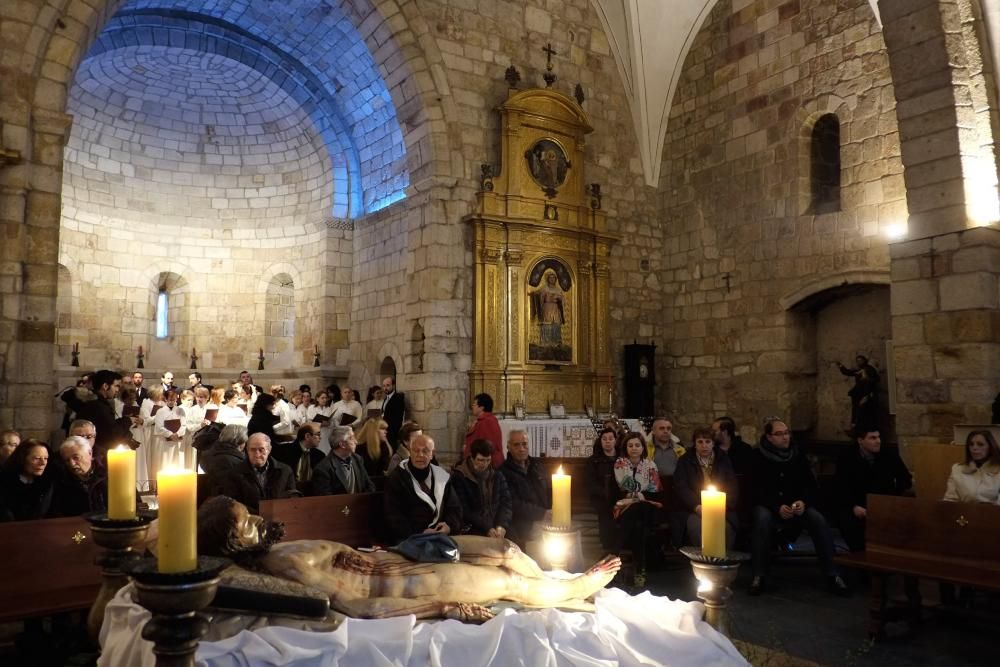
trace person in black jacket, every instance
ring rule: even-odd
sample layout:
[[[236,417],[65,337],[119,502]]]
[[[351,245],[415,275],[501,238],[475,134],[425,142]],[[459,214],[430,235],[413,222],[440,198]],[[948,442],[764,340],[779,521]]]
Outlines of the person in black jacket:
[[[513,430],[508,434],[507,457],[499,471],[504,477],[511,494],[512,512],[511,524],[506,537],[523,548],[531,535],[534,523],[543,520],[551,506],[551,490],[547,481],[549,477],[545,475],[541,464],[537,458],[530,457],[527,434],[524,430]]]
[[[308,422],[298,429],[295,442],[281,443],[275,446],[272,456],[290,467],[295,475],[297,487],[304,495],[312,495],[312,481],[313,473],[325,457],[324,453],[318,448],[321,443],[321,426],[315,422]]]
[[[254,404],[251,413],[250,418],[247,424],[247,433],[251,436],[257,433],[261,433],[267,436],[269,442],[277,442],[277,437],[274,431],[274,426],[280,421],[280,417],[275,414],[275,407],[276,401],[275,397],[269,394],[259,394]]]
[[[734,420],[726,415],[715,420],[712,425],[713,436],[718,449],[726,454],[737,476],[749,474],[753,458],[753,447],[747,443],[737,434]]]
[[[588,459],[588,479],[592,506],[597,516],[601,546],[609,553],[618,553],[620,549],[619,533],[614,518],[614,507],[619,497],[619,490],[614,473],[614,465],[618,458],[618,433],[614,427],[604,427],[600,432],[594,444],[592,454]]]
[[[93,449],[95,459],[104,464],[107,450],[122,444],[128,443],[132,440],[129,428],[132,423],[126,418],[120,421],[115,417],[114,399],[118,396],[121,384],[121,374],[108,370],[99,370],[92,377],[92,383],[97,399],[80,403],[76,411],[78,419],[88,420],[93,423],[97,431]]]
[[[224,495],[239,501],[255,512],[259,512],[260,501],[300,496],[292,471],[288,466],[270,457],[271,447],[269,438],[261,432],[250,436],[246,445],[246,459],[244,463],[229,468],[222,474],[218,486],[213,489],[211,495]]]
[[[414,534],[433,532],[448,534],[458,534],[462,526],[462,510],[450,482],[450,476],[444,469],[431,463],[434,453],[434,441],[426,435],[412,437],[409,459],[402,461],[387,478],[384,496],[385,517],[390,539],[396,544]]]
[[[694,429],[692,438],[694,447],[688,454],[680,458],[673,479],[673,518],[686,528],[687,544],[701,547],[702,539],[701,492],[711,485],[719,491],[726,493],[726,547],[731,549],[735,540],[738,518],[735,510],[738,498],[738,488],[736,474],[726,453],[715,443],[712,430],[707,428]]]
[[[778,418],[769,418],[765,424],[763,436],[755,455],[752,473],[753,478],[752,577],[750,595],[759,595],[763,590],[772,539],[778,528],[790,542],[805,527],[812,539],[823,573],[827,576],[830,590],[840,595],[846,595],[850,592],[833,563],[833,542],[829,526],[823,516],[814,505],[816,494],[816,482],[806,459],[791,442],[789,427]]]
[[[462,508],[463,523],[461,533],[468,534],[504,538],[511,527],[512,511],[511,495],[504,476],[491,468],[493,445],[486,439],[476,439],[470,446],[470,456],[453,467],[451,478],[452,486]]]
[[[395,377],[388,376],[382,379],[383,397],[381,418],[386,422],[388,427],[387,436],[391,447],[395,450],[398,440],[398,432],[404,421],[406,410],[404,394],[396,391]]]
[[[33,439],[27,439],[21,442],[5,463],[3,470],[0,474],[0,521],[16,521],[40,519],[57,516],[57,507],[54,498],[54,472],[48,467],[49,452],[46,443]]]
[[[838,459],[835,477],[835,487],[837,507],[837,517],[843,537],[852,551],[862,551],[865,547],[867,494],[900,495],[912,486],[912,476],[902,461],[896,449],[883,448],[878,430],[861,430],[856,432],[856,446],[851,446]]]
[[[350,426],[335,426],[331,430],[329,438],[330,454],[313,469],[312,482],[312,494],[317,495],[333,495],[375,492],[375,485],[368,475],[361,457],[355,453],[357,445],[353,430]]]
[[[59,514],[63,516],[78,516],[91,512],[103,511],[107,509],[107,472],[104,466],[94,459],[91,445],[86,439],[78,436],[70,436],[60,444],[58,451],[61,462],[55,480]]]

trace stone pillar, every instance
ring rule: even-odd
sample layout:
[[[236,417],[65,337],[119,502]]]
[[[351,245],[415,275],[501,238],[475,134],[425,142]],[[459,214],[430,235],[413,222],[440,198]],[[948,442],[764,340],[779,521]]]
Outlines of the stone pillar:
[[[931,237],[897,243],[891,246],[891,302],[896,384],[896,420],[900,442],[905,445],[922,442],[949,442],[952,438],[952,426],[957,423],[989,423],[992,400],[1000,387],[1000,231],[994,226],[946,233]]]

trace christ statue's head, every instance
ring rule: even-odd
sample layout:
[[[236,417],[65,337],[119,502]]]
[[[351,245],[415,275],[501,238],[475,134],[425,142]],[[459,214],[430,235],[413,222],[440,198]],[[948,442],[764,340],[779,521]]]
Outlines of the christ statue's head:
[[[231,557],[243,555],[259,555],[267,552],[271,546],[280,540],[284,534],[283,524],[276,522],[269,522],[259,516],[250,514],[245,505],[227,496],[216,496],[205,502],[198,510],[198,550],[202,555]]]

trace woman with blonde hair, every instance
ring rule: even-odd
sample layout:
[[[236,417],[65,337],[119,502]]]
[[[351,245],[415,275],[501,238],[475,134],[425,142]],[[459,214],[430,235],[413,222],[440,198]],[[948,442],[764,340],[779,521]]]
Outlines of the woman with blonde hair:
[[[356,452],[362,459],[369,477],[384,476],[392,456],[392,452],[387,438],[388,424],[380,419],[368,419],[356,434],[358,445]]]

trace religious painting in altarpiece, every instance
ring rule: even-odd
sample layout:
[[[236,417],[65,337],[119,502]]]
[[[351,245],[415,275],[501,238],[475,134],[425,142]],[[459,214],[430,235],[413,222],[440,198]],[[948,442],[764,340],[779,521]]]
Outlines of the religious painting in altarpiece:
[[[585,136],[593,130],[580,104],[553,88],[524,90],[510,89],[507,99],[500,105],[502,141],[499,164],[483,164],[476,211],[465,220],[473,229],[475,298],[474,355],[470,376],[471,395],[486,391],[494,398],[495,411],[511,415],[522,405],[528,414],[546,414],[550,404],[563,404],[568,414],[584,414],[588,405],[600,412],[608,410],[609,345],[608,256],[618,238],[608,232],[599,184],[585,183]]]

